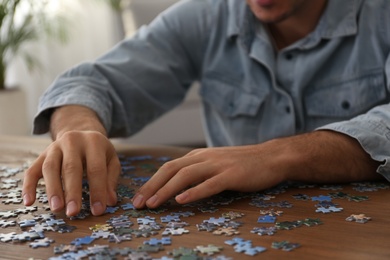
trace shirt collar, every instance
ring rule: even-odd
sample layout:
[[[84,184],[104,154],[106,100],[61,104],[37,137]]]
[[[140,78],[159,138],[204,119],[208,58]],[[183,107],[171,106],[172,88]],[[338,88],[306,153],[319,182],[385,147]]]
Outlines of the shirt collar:
[[[315,30],[301,42],[301,47],[309,47],[316,44],[322,39],[329,39],[357,34],[357,22],[359,9],[363,0],[328,0],[327,6]],[[255,29],[254,15],[251,12],[245,1],[241,0],[228,0],[229,10],[229,16],[227,32],[227,37],[230,38],[238,36],[244,39],[249,39],[254,37]],[[260,30],[265,33],[266,33],[266,30]]]

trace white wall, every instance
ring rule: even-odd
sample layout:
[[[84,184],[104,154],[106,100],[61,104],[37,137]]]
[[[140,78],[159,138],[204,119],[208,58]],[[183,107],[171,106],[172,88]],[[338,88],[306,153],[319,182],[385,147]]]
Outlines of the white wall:
[[[34,54],[38,59],[41,64],[40,68],[30,72],[20,58],[15,59],[10,66],[7,75],[7,84],[13,86],[20,86],[24,91],[26,95],[28,129],[14,131],[20,133],[31,134],[33,118],[37,111],[39,98],[45,90],[59,74],[72,66],[81,62],[94,59],[102,54],[118,42],[121,38],[120,32],[118,32],[117,20],[113,11],[104,4],[94,0],[68,0],[64,1],[60,1],[60,11],[67,14],[69,21],[69,36],[70,40],[66,44],[62,44],[52,41],[43,41],[26,46],[26,50]],[[0,108],[12,111],[19,106],[15,104],[15,108]]]
[[[118,42],[123,36],[117,15],[106,5],[97,0],[68,0],[59,2],[61,11],[69,15],[70,25],[70,41],[66,45],[50,42],[42,42],[28,46],[28,50],[36,54],[43,66],[43,70],[30,73],[19,59],[14,62],[8,72],[8,84],[21,86],[26,95],[27,118],[28,124],[25,130],[18,129],[17,133],[31,135],[33,119],[36,113],[40,96],[59,74],[72,66],[81,62],[94,59],[102,54]],[[200,105],[196,85],[191,91],[182,105],[153,123],[138,134],[124,141],[132,143],[143,144],[197,145],[204,145],[204,139],[200,113]],[[162,10],[178,0],[129,0],[129,5],[124,14],[123,20],[125,21],[126,33],[129,37],[142,23],[147,23]],[[11,111],[22,107],[15,104],[15,108],[10,108]]]

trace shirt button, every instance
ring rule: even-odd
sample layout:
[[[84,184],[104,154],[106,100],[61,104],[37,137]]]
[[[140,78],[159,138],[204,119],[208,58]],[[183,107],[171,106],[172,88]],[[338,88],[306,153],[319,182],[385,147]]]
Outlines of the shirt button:
[[[293,58],[293,54],[289,53],[287,53],[286,52],[285,57],[287,60],[292,60]]]
[[[285,109],[286,113],[290,114],[291,110],[289,106],[286,106]]]
[[[350,103],[348,101],[344,101],[341,103],[341,107],[346,110],[348,110],[350,107]]]

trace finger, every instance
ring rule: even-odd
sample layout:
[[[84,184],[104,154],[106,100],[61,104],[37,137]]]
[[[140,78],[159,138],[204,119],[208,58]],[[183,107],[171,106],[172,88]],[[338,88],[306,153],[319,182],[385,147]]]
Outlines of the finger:
[[[107,186],[108,197],[107,200],[107,205],[112,206],[116,205],[117,201],[117,195],[116,191],[118,183],[118,179],[121,172],[121,167],[119,159],[116,153],[113,148],[113,152],[109,158],[108,165]]]
[[[43,163],[42,168],[42,173],[45,180],[46,192],[51,210],[57,212],[64,208],[64,196],[63,192],[61,174],[62,156],[62,152],[58,149],[52,149],[47,155]]]
[[[42,166],[43,162],[45,159],[45,154],[41,154],[26,171],[24,175],[23,182],[22,195],[24,203],[25,206],[29,206],[33,204],[36,199],[36,190],[38,181],[43,177],[42,172]]]
[[[148,200],[146,201],[146,205],[150,208],[154,208],[159,206],[163,203],[183,190],[188,188],[191,184],[202,182],[212,176],[213,172],[210,168],[210,165],[206,163],[198,163],[183,168],[179,170],[175,176],[173,177],[162,187]]]
[[[184,191],[184,192],[176,196],[175,199],[179,204],[184,204],[193,202],[202,199],[212,196],[221,192],[225,190],[227,186],[226,183],[226,177],[221,174],[219,174],[201,183],[196,186]]]
[[[138,208],[142,208],[145,206],[145,202],[148,200],[162,187],[181,169],[187,166],[197,163],[197,159],[192,157],[183,157],[167,162],[163,165],[160,168],[152,177],[149,181],[140,188],[137,193],[133,198],[133,203],[134,207]]]
[[[66,212],[66,216],[73,216],[78,214],[80,210],[82,201],[82,187],[83,165],[82,161],[83,155],[76,150],[78,149],[72,148],[68,148],[64,152],[63,160],[62,165],[62,180],[65,194]]]
[[[100,149],[93,149],[97,147],[91,146],[88,150],[86,154],[86,169],[89,186],[91,208],[92,214],[96,216],[104,213],[106,208],[107,189],[107,169],[105,152]]]

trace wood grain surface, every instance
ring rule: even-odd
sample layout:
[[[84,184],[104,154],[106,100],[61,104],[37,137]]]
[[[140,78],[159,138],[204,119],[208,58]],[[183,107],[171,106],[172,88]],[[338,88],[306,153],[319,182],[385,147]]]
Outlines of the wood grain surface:
[[[292,187],[286,189],[283,193],[271,195],[273,197],[263,202],[276,202],[287,201],[292,204],[291,208],[271,207],[284,213],[277,217],[276,222],[294,221],[303,220],[307,218],[320,219],[324,224],[309,227],[304,225],[288,230],[277,230],[273,236],[252,234],[251,230],[255,227],[271,227],[276,225],[258,223],[257,219],[261,216],[260,211],[271,208],[261,208],[250,204],[254,195],[265,194],[264,190],[255,194],[225,193],[223,198],[232,200],[225,205],[212,205],[213,198],[205,200],[198,204],[182,206],[172,202],[164,206],[165,212],[157,213],[145,211],[147,215],[155,218],[158,223],[165,225],[159,218],[177,212],[193,212],[193,216],[179,218],[189,224],[186,228],[189,234],[170,236],[172,240],[171,245],[163,245],[164,249],[158,252],[149,254],[154,260],[164,257],[172,257],[171,252],[180,247],[184,247],[193,249],[200,245],[205,246],[211,244],[222,247],[221,252],[210,257],[222,256],[232,259],[390,259],[390,189],[360,192],[355,189],[356,185],[342,185],[342,190],[335,191],[323,189],[318,185],[304,188]],[[0,259],[45,259],[62,256],[54,253],[54,247],[61,245],[68,245],[77,238],[81,238],[92,234],[91,227],[106,224],[108,219],[125,214],[131,210],[124,210],[119,206],[131,201],[128,197],[117,203],[119,208],[115,213],[110,213],[97,217],[91,215],[83,219],[71,220],[62,213],[55,214],[56,219],[62,219],[68,224],[77,228],[71,233],[61,233],[50,231],[44,232],[45,237],[55,240],[49,247],[31,248],[28,242],[0,242]],[[31,162],[50,143],[50,139],[3,136],[0,139],[0,167],[20,167]],[[150,155],[151,159],[133,162],[135,169],[130,176],[150,176],[162,163],[156,159],[162,156],[179,157],[190,150],[185,148],[156,146],[140,146],[122,145],[114,141],[118,153],[126,157]],[[317,202],[310,200],[297,200],[292,195],[303,194],[312,197],[339,191],[351,195],[368,196],[368,200],[360,202],[349,201],[348,199],[332,199],[344,210],[327,214],[315,212]],[[233,220],[243,222],[237,229],[239,234],[230,236],[218,235],[205,231],[199,231],[196,226],[211,218],[219,218],[225,213],[231,212],[240,213],[244,216]],[[91,244],[82,246],[82,250],[98,245],[108,245],[110,249],[131,247],[135,250],[151,238],[161,239],[165,226],[157,234],[149,237],[138,237],[132,236],[132,240],[119,243],[111,243],[106,239],[101,238],[94,240]],[[236,237],[252,241],[252,246],[266,247],[266,251],[253,256],[235,252],[234,247],[224,242]],[[36,201],[38,211],[26,214],[20,214],[16,217],[1,220],[14,220],[18,222],[24,219],[30,219],[40,214],[50,212],[43,209],[46,204]],[[272,248],[272,242],[288,241],[292,243],[299,243],[300,247],[290,252]],[[0,212],[14,211],[25,207],[21,204],[4,204],[5,198],[0,196]],[[0,237],[11,232],[21,233],[30,229],[17,226],[0,227]],[[364,224],[346,221],[351,214],[363,214],[372,219]],[[122,178],[120,184],[131,188],[135,191],[137,187],[129,176]],[[11,177],[4,177],[0,172],[0,185],[7,179],[23,179],[23,172]],[[214,212],[203,212],[198,209],[202,206],[213,206],[218,210]],[[138,229],[137,218],[130,217],[134,229]],[[6,194],[11,190],[2,188],[0,194]],[[200,257],[208,257],[204,254],[196,253]],[[117,255],[115,259],[126,259]]]

